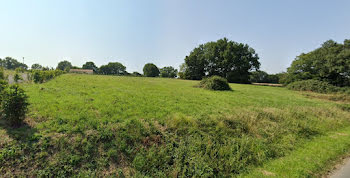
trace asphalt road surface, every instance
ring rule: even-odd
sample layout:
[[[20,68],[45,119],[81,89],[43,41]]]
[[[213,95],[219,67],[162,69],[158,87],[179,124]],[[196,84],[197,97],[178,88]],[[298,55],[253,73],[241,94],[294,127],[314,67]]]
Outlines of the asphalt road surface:
[[[344,162],[346,163],[343,165],[338,169],[333,172],[330,176],[330,178],[350,178],[350,159],[348,159]]]

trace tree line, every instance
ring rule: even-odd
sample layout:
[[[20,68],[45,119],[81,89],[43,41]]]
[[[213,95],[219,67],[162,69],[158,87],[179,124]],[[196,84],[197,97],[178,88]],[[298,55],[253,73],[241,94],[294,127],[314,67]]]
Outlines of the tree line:
[[[68,71],[71,69],[92,69],[96,74],[109,75],[121,75],[174,78],[178,77],[182,79],[199,80],[212,76],[219,76],[225,78],[228,82],[237,83],[249,83],[253,82],[264,83],[281,83],[286,85],[296,81],[312,79],[324,81],[336,86],[350,86],[350,40],[344,40],[343,44],[330,40],[326,41],[322,46],[308,53],[303,53],[295,58],[290,67],[285,72],[274,74],[269,74],[260,70],[260,66],[259,57],[255,50],[247,44],[240,43],[228,40],[227,37],[216,41],[209,42],[200,45],[192,50],[189,55],[185,57],[184,62],[180,67],[179,71],[171,66],[159,68],[154,64],[150,63],[146,64],[143,69],[143,74],[136,72],[128,73],[124,65],[118,62],[113,62],[97,67],[94,62],[89,61],[80,67],[74,66],[67,60],[59,62],[56,68],[63,71]],[[0,66],[9,69],[14,69],[19,68],[28,69],[27,65],[19,62],[11,57],[7,57],[4,59],[0,59]],[[41,70],[52,70],[53,68],[44,67],[39,64],[33,64],[30,69]]]
[[[312,79],[326,82],[335,86],[343,87],[346,86],[350,86],[350,40],[346,39],[343,43],[338,43],[332,40],[329,40],[325,42],[318,48],[308,53],[303,53],[295,58],[288,70],[281,79],[281,82],[287,84],[298,81],[304,80],[308,80]]]
[[[259,70],[260,65],[259,58],[254,49],[245,44],[239,43],[223,38],[214,42],[210,42],[200,45],[191,51],[190,55],[185,57],[185,63],[181,64],[179,74],[180,78],[197,80],[216,75],[225,78],[230,82],[241,83],[259,82],[262,83],[280,83],[286,85],[297,81],[310,80],[316,80],[326,82],[332,85],[340,87],[350,87],[350,39],[345,39],[343,43],[338,43],[332,40],[326,41],[318,48],[308,53],[303,53],[296,57],[287,71],[275,74],[269,74],[263,71]]]
[[[149,63],[145,64],[143,70],[143,74],[142,74],[138,72],[134,72],[130,73],[126,71],[126,67],[122,64],[118,62],[109,62],[108,64],[97,67],[94,62],[90,61],[82,65],[82,67],[72,66],[72,64],[68,61],[62,61],[58,63],[57,69],[68,71],[71,69],[88,69],[93,70],[93,72],[97,74],[108,75],[121,75],[130,76],[128,75],[135,76],[157,77],[172,78],[178,77],[177,76],[177,69],[171,66],[167,66],[162,68],[158,68],[155,64],[151,63]]]

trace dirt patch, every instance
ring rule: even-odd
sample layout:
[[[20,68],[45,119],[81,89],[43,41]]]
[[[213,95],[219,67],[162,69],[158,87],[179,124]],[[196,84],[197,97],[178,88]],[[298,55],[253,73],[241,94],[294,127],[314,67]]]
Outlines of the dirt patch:
[[[338,135],[343,136],[347,136],[349,134],[341,133],[335,133]]]
[[[321,94],[309,92],[304,92],[301,94],[309,98],[315,98],[325,100],[337,102],[343,103],[346,102],[344,103],[349,103],[350,101],[350,96],[345,94]]]
[[[253,85],[266,86],[280,87],[283,87],[283,85],[281,84],[265,83],[252,83]]]
[[[265,170],[263,170],[261,171],[263,175],[268,176],[275,176],[275,173],[270,172]]]

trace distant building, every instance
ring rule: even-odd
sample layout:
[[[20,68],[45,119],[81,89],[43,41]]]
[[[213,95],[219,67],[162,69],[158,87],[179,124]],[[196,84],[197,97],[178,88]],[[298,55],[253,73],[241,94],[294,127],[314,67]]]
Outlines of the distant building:
[[[70,71],[68,72],[72,73],[87,74],[93,74],[93,70],[89,69],[70,69]]]

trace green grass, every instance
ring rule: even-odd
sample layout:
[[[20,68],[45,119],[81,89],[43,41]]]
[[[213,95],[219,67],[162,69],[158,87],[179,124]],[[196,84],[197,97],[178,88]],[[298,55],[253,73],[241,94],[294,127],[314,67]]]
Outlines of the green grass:
[[[316,140],[334,131],[350,127],[348,105],[345,101],[331,101],[303,95],[303,93],[291,91],[284,88],[248,85],[230,84],[233,91],[211,91],[194,87],[199,82],[173,79],[124,77],[89,75],[77,75],[67,74],[43,84],[23,85],[28,94],[31,105],[25,127],[11,129],[4,122],[0,122],[0,135],[3,139],[0,143],[0,175],[41,176],[88,176],[101,175],[170,177],[183,176],[200,176],[204,177],[246,175],[255,171],[273,161],[285,158]],[[322,165],[327,158],[315,164]],[[333,159],[338,154],[329,154]],[[316,175],[311,170],[307,175]],[[344,145],[344,151],[350,146]],[[332,141],[326,144],[333,145]]]
[[[348,154],[350,145],[350,127],[347,127],[336,132],[332,132],[328,134],[318,137],[299,148],[290,153],[288,156],[277,159],[266,163],[263,167],[255,169],[251,172],[247,174],[241,175],[241,177],[269,177],[273,176],[278,177],[320,177],[326,174],[325,170],[331,169],[332,167],[337,161],[340,156]]]
[[[6,70],[5,68],[4,72],[5,76],[12,75],[16,74],[15,73],[15,71],[13,70]]]

